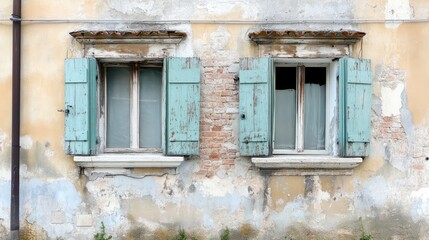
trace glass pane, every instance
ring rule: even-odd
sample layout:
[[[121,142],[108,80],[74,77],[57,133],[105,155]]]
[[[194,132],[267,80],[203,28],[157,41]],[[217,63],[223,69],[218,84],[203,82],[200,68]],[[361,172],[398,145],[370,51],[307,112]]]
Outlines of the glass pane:
[[[162,122],[161,115],[161,103],[162,81],[162,68],[142,68],[140,71],[140,80],[139,115],[139,144],[140,148],[161,148],[161,126]]]
[[[275,130],[274,149],[295,149],[296,129],[296,67],[276,67],[275,98]]]
[[[326,102],[326,68],[322,67],[306,67],[305,70],[304,102],[304,149],[311,150],[321,150],[325,149],[325,116],[326,110],[325,106]]]
[[[130,69],[123,67],[107,68],[107,139],[106,148],[130,148]]]

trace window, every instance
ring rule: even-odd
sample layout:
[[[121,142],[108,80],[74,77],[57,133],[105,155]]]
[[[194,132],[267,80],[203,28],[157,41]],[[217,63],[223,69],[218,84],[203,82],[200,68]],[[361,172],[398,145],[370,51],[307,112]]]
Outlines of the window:
[[[199,151],[199,129],[200,71],[199,60],[195,58],[172,58],[162,59],[163,67],[146,65],[138,63],[120,64],[103,63],[97,64],[97,60],[93,58],[75,58],[65,60],[65,153],[72,155],[95,155],[107,152],[162,152],[166,155],[182,156],[187,155],[197,155]],[[101,79],[96,78],[98,72],[102,75]],[[97,102],[97,91],[101,99]]]
[[[273,137],[274,154],[285,153],[326,153],[326,112],[326,99],[328,73],[326,64],[307,64],[305,65],[299,64],[276,65],[275,69],[274,88],[274,110]]]
[[[369,152],[371,100],[371,70],[369,60],[361,59],[343,58],[338,61],[333,59],[283,59],[261,58],[243,58],[240,63],[240,155],[245,156],[268,156],[274,154],[316,154],[328,156],[335,156],[356,157],[367,156]]]
[[[105,87],[104,91],[105,107],[106,124],[105,131],[105,151],[134,151],[161,152],[162,126],[162,74],[162,66],[156,66],[144,65],[137,63],[132,63],[128,65],[114,65],[110,63],[104,65]]]

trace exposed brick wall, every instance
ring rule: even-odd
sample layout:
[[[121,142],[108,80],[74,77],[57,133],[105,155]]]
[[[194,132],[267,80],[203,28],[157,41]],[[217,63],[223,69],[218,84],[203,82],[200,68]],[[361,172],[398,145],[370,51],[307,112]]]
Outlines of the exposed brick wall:
[[[426,157],[429,156],[428,131],[427,127],[414,127],[412,120],[412,115],[408,109],[406,88],[404,88],[401,98],[401,102],[400,111],[396,114],[392,114],[387,116],[383,116],[382,107],[383,101],[392,101],[395,99],[389,99],[390,96],[381,96],[381,99],[375,99],[373,109],[375,113],[372,117],[372,135],[378,144],[384,148],[383,159],[395,168],[404,172],[413,172],[412,176],[416,177],[415,184],[419,181],[417,176],[421,176],[425,168]],[[394,68],[385,68],[375,77],[375,85],[381,88],[387,88],[394,89],[399,85],[405,83],[406,75],[405,71]],[[370,147],[376,148],[376,143]]]
[[[384,117],[380,117],[379,121],[376,121],[374,125],[378,130],[376,137],[377,136],[382,139],[388,139],[393,141],[398,140],[402,140],[407,138],[405,131],[401,124],[401,121],[400,116],[386,116]]]
[[[235,160],[238,156],[238,147],[236,143],[238,129],[234,129],[234,121],[236,121],[238,114],[238,105],[239,101],[238,90],[238,83],[233,80],[237,72],[230,72],[228,65],[214,65],[212,61],[203,61],[201,88],[201,112],[200,127],[201,135],[200,158],[200,169],[198,174],[205,175],[209,177],[213,176],[216,171],[222,168],[227,169],[234,165]]]

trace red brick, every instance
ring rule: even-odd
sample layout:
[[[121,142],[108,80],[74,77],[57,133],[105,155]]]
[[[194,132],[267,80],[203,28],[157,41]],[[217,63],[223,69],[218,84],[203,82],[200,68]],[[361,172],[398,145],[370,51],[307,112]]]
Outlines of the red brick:
[[[222,126],[213,126],[212,129],[212,131],[221,131],[222,130]]]
[[[423,163],[415,163],[412,165],[413,169],[419,170],[423,170],[425,168],[425,164]]]
[[[236,162],[233,160],[223,160],[222,163],[224,165],[232,165]]]

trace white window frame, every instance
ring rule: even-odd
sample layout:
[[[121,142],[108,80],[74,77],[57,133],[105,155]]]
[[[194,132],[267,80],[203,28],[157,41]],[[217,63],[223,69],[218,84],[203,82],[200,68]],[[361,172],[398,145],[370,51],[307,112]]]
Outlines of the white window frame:
[[[274,58],[274,67],[290,65],[290,66],[302,64],[306,65],[323,64],[327,67],[327,74],[329,73],[327,80],[326,110],[327,112],[325,124],[326,124],[325,137],[325,150],[318,153],[311,154],[310,151],[304,151],[300,153],[290,150],[280,151],[273,149],[273,155],[269,157],[252,157],[251,160],[257,167],[262,169],[272,175],[299,175],[303,176],[308,175],[352,175],[352,169],[358,166],[363,162],[361,157],[348,158],[338,157],[338,147],[337,143],[338,125],[338,74],[339,76],[338,61],[333,58],[308,59],[302,58],[297,59],[289,58]],[[275,130],[274,125],[275,117],[273,112],[272,122],[273,124],[273,135]],[[275,84],[275,73],[271,82]],[[274,93],[275,85],[273,84],[273,95]],[[272,140],[274,144],[274,134]],[[273,110],[275,105],[273,103]]]
[[[165,120],[165,88],[166,84],[165,71],[165,64],[153,64],[142,61],[116,62],[109,61],[107,62],[101,62],[102,80],[101,78],[99,89],[100,94],[99,99],[99,129],[98,133],[101,140],[99,152],[106,153],[161,153],[164,146]],[[130,83],[130,148],[107,148],[106,144],[107,140],[107,67],[129,67],[131,72]],[[161,99],[161,117],[162,121],[161,126],[161,148],[139,148],[139,91],[140,87],[139,76],[139,69],[145,67],[157,67],[162,68]]]
[[[336,64],[333,63],[333,59],[328,58],[312,59],[305,59],[301,58],[297,59],[274,58],[274,62],[273,77],[272,82],[273,96],[272,137],[273,155],[336,155],[335,141],[330,137],[337,132],[329,127],[332,121],[336,121],[335,117],[336,101],[337,95],[336,90],[336,76],[339,74],[335,70]],[[298,66],[313,67],[326,67],[326,82],[325,115],[325,149],[321,150],[304,150],[304,141],[303,136],[304,132],[303,125],[304,120],[303,115],[304,114],[298,114],[299,109],[297,106],[296,122],[295,149],[274,149],[275,133],[275,108],[276,104],[275,89],[275,82],[276,80],[275,71],[277,67],[300,67]],[[297,105],[299,100],[299,94],[297,94]],[[298,119],[298,115],[301,115],[302,119]],[[299,77],[297,73],[297,79]],[[299,124],[300,120],[302,124]],[[303,108],[301,108],[302,112]]]

